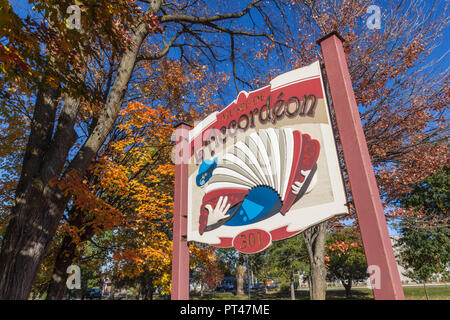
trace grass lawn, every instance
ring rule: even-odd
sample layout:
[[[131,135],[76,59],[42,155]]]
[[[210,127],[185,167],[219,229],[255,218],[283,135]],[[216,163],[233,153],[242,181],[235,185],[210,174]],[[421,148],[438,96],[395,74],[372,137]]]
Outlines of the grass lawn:
[[[207,293],[202,297],[191,294],[191,300],[247,300],[248,298],[247,294],[243,296],[236,296],[232,293],[227,292],[223,293]],[[430,300],[450,300],[450,284],[439,286],[427,286],[428,295]],[[275,292],[252,294],[251,297],[252,300],[290,300],[290,292]],[[425,300],[426,298],[423,286],[404,286],[404,291],[406,299],[411,300]],[[365,288],[352,288],[352,300],[369,300],[373,299],[372,290]],[[337,288],[331,288],[327,290],[327,300],[345,300],[346,298],[344,289]],[[306,289],[296,291],[296,300],[309,300],[309,291]]]
[[[445,286],[427,286],[427,290],[430,300],[450,300],[450,284]],[[425,293],[422,285],[415,287],[404,287],[404,290],[406,298],[412,300],[422,300],[426,299]]]

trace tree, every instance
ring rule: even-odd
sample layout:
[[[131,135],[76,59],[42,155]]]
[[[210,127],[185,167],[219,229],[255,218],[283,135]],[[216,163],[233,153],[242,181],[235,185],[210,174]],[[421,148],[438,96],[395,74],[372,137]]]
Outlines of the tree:
[[[450,240],[449,217],[448,211],[450,195],[449,182],[449,168],[445,167],[433,175],[428,177],[421,182],[411,185],[412,190],[410,193],[399,199],[399,203],[409,214],[403,217],[399,224],[400,230],[400,234],[397,245],[400,252],[400,261],[407,271],[405,275],[423,284],[427,299],[428,295],[426,288],[426,283],[438,277],[445,279],[448,275],[450,262]]]
[[[249,272],[257,278],[259,283],[263,283],[266,284],[268,280],[270,280],[275,276],[273,270],[268,262],[268,258],[270,254],[269,250],[265,250],[255,254],[248,255],[248,262]]]
[[[222,273],[219,261],[212,248],[202,245],[191,245],[190,248],[194,258],[191,264],[191,273],[190,278],[199,282],[200,284],[200,295],[203,296],[205,289],[210,289],[214,290],[215,288],[220,282],[225,275]]]
[[[427,299],[428,299],[428,294],[426,290],[426,283],[434,279],[438,276],[448,277],[448,267],[450,260],[449,254],[450,246],[450,233],[446,230],[439,232],[431,232],[425,229],[410,229],[411,226],[417,226],[413,221],[405,221],[405,225],[408,225],[408,228],[403,229],[399,240],[400,250],[401,250],[400,257],[401,264],[405,267],[406,271],[405,275],[414,280],[423,284]]]
[[[22,20],[7,2],[2,5],[2,16],[13,22],[7,31],[2,49],[3,88],[13,86],[18,83],[27,89],[26,101],[34,99],[36,103],[27,110],[33,110],[28,139],[23,155],[20,176],[16,182],[15,194],[3,238],[0,256],[0,299],[22,299],[28,296],[40,264],[43,260],[62,218],[73,196],[49,181],[62,180],[76,174],[82,182],[91,162],[109,139],[120,111],[130,97],[129,86],[138,76],[141,62],[159,60],[175,50],[178,59],[188,64],[199,57],[213,67],[221,62],[232,63],[235,83],[246,81],[237,65],[244,52],[239,51],[242,42],[237,40],[248,37],[252,41],[268,40],[280,47],[286,46],[288,34],[273,25],[273,21],[263,20],[248,27],[239,26],[237,21],[252,14],[267,17],[271,11],[277,10],[277,4],[274,0],[266,5],[260,0],[250,1],[238,8],[222,3],[211,5],[206,1],[185,2],[139,1],[83,1],[81,32],[69,29],[62,17],[69,3],[65,1],[35,1],[34,9],[39,13]],[[86,113],[81,109],[84,101],[92,106],[91,112]],[[187,118],[182,106],[177,106],[179,119]],[[96,75],[100,75],[103,81],[95,83]],[[274,40],[277,34],[282,41]]]
[[[265,264],[269,266],[281,279],[285,279],[289,282],[291,299],[295,301],[295,274],[306,269],[305,262],[307,258],[307,251],[305,247],[305,243],[301,236],[295,236],[285,240],[276,242],[268,249]]]
[[[245,255],[237,251],[233,248],[217,248],[215,251],[217,258],[217,264],[221,271],[224,276],[235,276],[236,280],[236,295],[241,296],[245,294],[244,290],[245,274],[246,266]]]
[[[167,110],[161,108],[157,110],[141,104],[130,104],[122,111],[115,135],[95,165],[91,166],[89,173],[90,178],[79,184],[79,188],[74,188],[74,181],[66,181],[62,188],[74,195],[71,209],[79,213],[70,212],[68,223],[68,231],[60,247],[46,299],[61,299],[66,277],[65,270],[75,257],[77,246],[84,241],[92,241],[94,236],[115,229],[114,237],[110,237],[105,249],[116,258],[123,278],[133,279],[139,278],[146,297],[151,297],[152,283],[157,284],[162,277],[167,282],[169,272],[171,247],[168,224],[170,220],[172,204],[172,196],[173,166],[169,163],[170,155],[170,135],[172,131],[172,117]],[[124,257],[133,257],[129,262]],[[150,284],[141,283],[148,279]],[[159,260],[162,266],[156,265]],[[170,284],[164,283],[166,288]]]
[[[325,261],[325,252],[326,230],[327,223],[323,222],[304,231],[303,234],[310,264],[309,277],[309,291],[311,300],[325,300],[326,296],[326,277],[327,273]]]
[[[351,229],[344,229],[344,230],[336,232],[330,235],[327,240],[326,253],[326,257],[325,258],[328,271],[328,276],[329,280],[340,280],[345,289],[347,299],[351,297],[351,288],[354,281],[361,281],[367,279],[367,265],[362,244],[361,238],[357,230]]]
[[[413,183],[409,185],[411,192],[408,193],[397,199],[397,204],[402,211],[402,215],[406,218],[402,226],[405,229],[428,229],[432,231],[444,230],[448,229],[449,219],[448,209],[450,205],[449,182],[450,168],[446,165],[434,174],[427,177],[420,182]],[[408,227],[408,222],[412,222],[415,224]]]
[[[238,296],[242,296],[245,294],[244,289],[245,267],[245,255],[242,253],[238,252],[237,255],[237,262],[235,270],[236,278],[236,295]]]
[[[116,34],[114,28],[124,27],[120,22],[112,27],[102,24],[105,18],[113,22],[114,10],[104,10],[100,16],[103,21],[97,24],[98,19],[94,19],[84,25],[85,30],[92,31],[79,34],[69,31],[60,17],[63,3],[39,2],[35,9],[44,14],[46,21],[40,24],[30,19],[20,23],[18,35],[29,36],[30,32],[43,43],[42,47],[39,42],[35,48],[43,48],[42,56],[34,57],[40,64],[31,73],[31,78],[35,80],[33,91],[36,97],[28,142],[24,153],[20,176],[15,192],[15,200],[12,206],[10,219],[2,242],[2,250],[0,254],[0,299],[23,299],[27,297],[38,269],[52,240],[69,199],[62,190],[50,185],[50,180],[56,177],[64,177],[67,172],[73,169],[83,176],[93,156],[103,143],[113,123],[122,99],[132,71],[129,61],[137,56],[138,51],[135,46],[124,50],[122,63],[118,70],[118,76],[112,86],[103,112],[90,135],[75,157],[69,156],[69,151],[77,139],[75,125],[80,105],[80,92],[75,92],[85,75],[85,54],[89,54],[91,50],[90,43],[108,42],[108,35]],[[148,30],[147,23],[142,23],[131,38],[139,46]],[[126,24],[132,20],[131,14],[135,9],[124,3],[114,9],[124,10],[122,23]],[[17,39],[15,34],[8,46],[13,47],[22,39]],[[65,99],[63,107],[59,108],[61,99]],[[68,156],[71,164],[65,167]],[[122,33],[115,40],[124,39]],[[37,61],[31,60],[31,67]],[[59,115],[57,123],[55,117]]]

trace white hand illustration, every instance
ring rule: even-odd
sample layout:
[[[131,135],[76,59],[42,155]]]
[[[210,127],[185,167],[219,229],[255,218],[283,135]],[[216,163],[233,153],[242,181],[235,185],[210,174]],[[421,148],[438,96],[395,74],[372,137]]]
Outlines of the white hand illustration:
[[[302,182],[298,181],[294,181],[294,183],[292,186],[292,193],[296,195],[300,192],[301,187],[302,187],[311,171],[312,170],[307,170],[305,171],[301,170],[301,174],[305,177],[305,180]],[[315,172],[312,180],[308,188],[305,193],[309,193],[314,187],[317,181],[317,174],[316,176]]]
[[[224,197],[220,196],[215,208],[213,210],[212,205],[208,204],[204,207],[209,211],[208,220],[208,225],[211,225],[218,222],[219,220],[223,219],[230,208],[232,204],[228,204],[228,197],[226,196]]]

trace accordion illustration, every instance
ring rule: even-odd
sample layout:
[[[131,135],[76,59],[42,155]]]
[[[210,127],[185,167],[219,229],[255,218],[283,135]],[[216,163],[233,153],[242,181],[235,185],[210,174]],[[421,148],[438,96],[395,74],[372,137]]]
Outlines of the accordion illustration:
[[[320,150],[320,145],[318,141],[313,139],[307,134],[287,128],[279,129],[270,128],[254,132],[235,144],[221,156],[205,160],[200,166],[196,179],[197,185],[203,187],[205,191],[202,201],[199,223],[199,234],[213,230],[223,225],[230,226],[242,226],[265,220],[278,213],[285,215],[295,202],[299,201],[301,197],[312,189],[317,178],[317,161]]]

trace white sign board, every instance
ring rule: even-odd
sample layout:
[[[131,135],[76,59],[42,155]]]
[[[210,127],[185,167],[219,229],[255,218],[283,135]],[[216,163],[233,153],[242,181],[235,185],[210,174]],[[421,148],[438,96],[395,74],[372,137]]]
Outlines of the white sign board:
[[[346,199],[319,63],[315,62],[311,65],[282,74],[271,81],[269,86],[250,92],[240,92],[236,100],[221,111],[211,114],[189,132],[188,144],[190,151],[188,176],[188,227],[187,240],[201,242],[220,247],[234,247],[243,253],[254,253],[264,250],[274,241],[293,236],[314,225],[335,216],[347,213]]]

